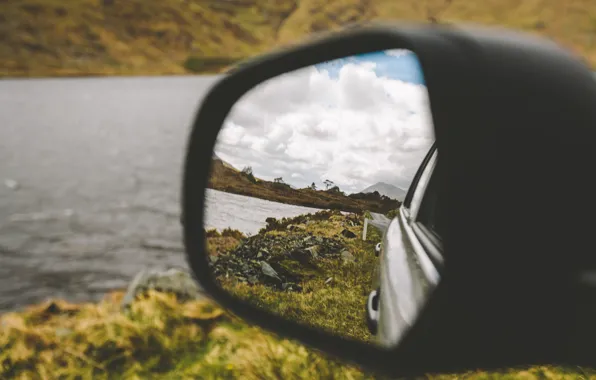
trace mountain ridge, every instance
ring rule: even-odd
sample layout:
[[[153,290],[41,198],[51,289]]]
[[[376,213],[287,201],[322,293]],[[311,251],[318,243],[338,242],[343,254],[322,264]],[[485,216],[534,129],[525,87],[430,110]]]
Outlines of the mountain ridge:
[[[364,189],[359,193],[372,193],[376,191],[380,194],[399,201],[402,202],[406,195],[407,191],[397,186],[381,181]]]

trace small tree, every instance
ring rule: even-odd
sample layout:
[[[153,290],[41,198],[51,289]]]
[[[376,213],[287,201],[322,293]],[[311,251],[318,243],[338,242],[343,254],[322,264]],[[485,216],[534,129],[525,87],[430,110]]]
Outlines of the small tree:
[[[315,183],[313,182],[310,187],[312,190],[317,190]]]
[[[278,183],[283,184],[284,182],[282,177],[279,177],[274,179],[274,183]]]
[[[334,185],[334,182],[328,179],[327,178],[324,182],[325,186],[326,186],[326,190],[327,190]]]
[[[251,166],[247,166],[243,168],[242,172],[246,175],[252,175],[253,173],[253,171]]]
[[[251,166],[247,166],[243,168],[242,173],[244,175],[253,183],[256,183],[256,179],[253,174],[253,171]]]

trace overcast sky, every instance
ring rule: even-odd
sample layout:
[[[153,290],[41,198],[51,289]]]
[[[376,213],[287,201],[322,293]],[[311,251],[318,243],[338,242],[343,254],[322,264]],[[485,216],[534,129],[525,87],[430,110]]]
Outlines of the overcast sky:
[[[434,134],[428,102],[428,96],[419,62],[413,53],[403,50],[392,50],[346,58],[302,69],[268,80],[244,95],[231,111],[219,135],[215,154],[239,169],[251,165],[255,176],[268,180],[281,176],[286,183],[299,188],[315,183],[320,188],[324,188],[323,181],[328,178],[348,193],[357,192],[380,181],[406,189],[420,163],[434,140]]]

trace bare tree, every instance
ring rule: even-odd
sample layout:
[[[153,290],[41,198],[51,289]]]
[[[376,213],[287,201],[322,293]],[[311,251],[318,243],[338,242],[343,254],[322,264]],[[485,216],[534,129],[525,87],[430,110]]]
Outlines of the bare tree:
[[[327,178],[324,182],[325,186],[326,186],[326,190],[327,190],[332,186],[334,185],[334,182],[328,179]]]

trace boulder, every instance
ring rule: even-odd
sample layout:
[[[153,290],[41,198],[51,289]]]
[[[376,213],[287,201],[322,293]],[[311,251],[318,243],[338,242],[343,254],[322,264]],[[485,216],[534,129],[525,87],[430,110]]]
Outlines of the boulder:
[[[343,229],[345,230],[342,230],[341,235],[347,238],[356,238],[356,234],[351,231],[347,229]]]
[[[154,290],[174,294],[181,300],[185,301],[188,300],[199,299],[207,297],[200,286],[195,280],[189,271],[175,268],[165,270],[153,269],[144,269],[137,274],[129,285],[121,303],[121,308],[127,308],[133,302],[136,297],[145,293],[150,290]]]

